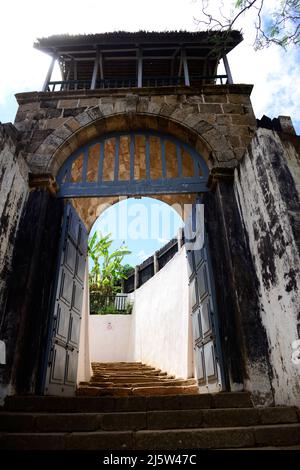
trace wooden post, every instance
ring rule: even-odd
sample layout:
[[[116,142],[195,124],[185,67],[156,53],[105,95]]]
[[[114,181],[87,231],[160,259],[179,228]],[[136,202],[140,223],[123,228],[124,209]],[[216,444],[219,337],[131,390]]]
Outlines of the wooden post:
[[[233,84],[233,80],[229,64],[226,53],[225,55],[224,53],[223,57],[223,61],[227,77],[228,83],[229,84]]]
[[[154,270],[154,274],[156,274],[159,270],[159,266],[158,261],[157,252],[155,252],[153,256]]]
[[[42,90],[43,92],[47,91],[49,83],[50,82],[53,70],[55,63],[56,58],[55,54],[52,58],[47,74],[44,82]]]
[[[136,290],[139,286],[139,267],[137,266],[135,266],[134,282],[134,290]]]
[[[74,59],[73,64],[73,76],[75,81],[77,81],[77,76],[78,78],[77,71],[77,63],[76,59]],[[77,90],[78,86],[77,82],[76,84],[75,82],[74,89]]]
[[[138,61],[138,69],[137,86],[140,88],[142,88],[142,51],[140,48],[138,51],[138,57],[137,55]]]
[[[103,59],[101,51],[99,54],[99,61],[100,75],[100,79],[102,80],[104,79],[103,66]]]
[[[189,75],[188,67],[186,55],[186,52],[184,48],[181,49],[182,59],[183,64],[184,76],[185,86],[190,86],[190,82]]]
[[[96,56],[94,64],[93,72],[90,89],[94,89],[96,88],[96,84],[98,72],[99,64],[99,53],[97,48],[96,55]]]

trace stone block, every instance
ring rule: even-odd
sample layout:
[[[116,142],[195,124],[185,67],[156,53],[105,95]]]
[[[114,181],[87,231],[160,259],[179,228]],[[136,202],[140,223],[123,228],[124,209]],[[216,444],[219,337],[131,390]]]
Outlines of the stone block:
[[[229,103],[238,104],[249,104],[251,103],[249,95],[235,94],[228,94],[228,99]]]
[[[48,119],[44,121],[44,125],[43,128],[46,129],[55,129],[59,127],[63,124],[64,124],[65,120],[64,118],[55,118],[51,119]]]
[[[229,409],[219,409],[203,410],[203,425],[211,427],[232,427],[256,425],[260,422],[259,421],[257,410],[253,408],[243,409],[235,409],[231,408]]]
[[[178,121],[184,121],[187,116],[193,113],[197,114],[198,112],[198,106],[194,105],[196,106],[187,105],[189,106],[176,107],[171,116],[172,119],[176,119]]]
[[[201,429],[185,430],[145,431],[137,431],[135,437],[137,450],[147,449],[151,450],[166,449],[170,450],[185,449],[202,449],[252,447],[254,444],[254,437],[251,429],[237,428],[232,428],[228,429]]]
[[[83,108],[90,107],[94,107],[98,105],[99,105],[100,99],[95,97],[91,97],[89,98],[80,98],[79,101],[78,106],[81,107],[85,107]]]
[[[165,95],[164,98],[164,102],[169,105],[174,106],[176,106],[178,103],[178,99],[177,95]]]
[[[103,115],[103,116],[107,116],[113,114],[113,107],[114,107],[113,103],[102,103],[102,98],[101,101],[100,109]]]
[[[190,95],[192,96],[187,96],[186,101],[189,104],[195,104],[195,105],[203,103],[204,101],[203,95],[194,95],[196,96]]]
[[[212,408],[247,408],[253,406],[251,401],[250,394],[246,392],[240,392],[236,393],[232,392],[221,392],[223,393],[212,394]]]
[[[92,122],[92,118],[91,117],[88,113],[84,112],[75,117],[76,121],[81,125],[79,126],[84,126],[89,123]]]
[[[9,434],[2,434],[0,442],[0,448],[7,450],[11,450],[26,451],[30,450],[34,451],[57,450],[65,450],[65,434],[61,433],[45,433],[41,434],[37,433],[11,433]]]
[[[79,100],[77,99],[65,99],[63,100],[59,100],[58,104],[57,105],[58,108],[70,109],[71,108],[77,108],[78,106]]]
[[[66,120],[64,125],[70,129],[73,132],[77,131],[80,127],[80,125],[78,121],[73,118],[71,118]]]
[[[99,424],[101,429],[103,430],[114,431],[112,430],[121,431],[131,430],[146,429],[147,427],[147,416],[145,412],[124,412],[122,413],[106,413],[100,416],[99,417]]]
[[[240,114],[238,115],[244,114],[244,108],[242,105],[238,104],[222,104],[222,108],[224,113],[227,114]]]
[[[57,129],[55,130],[55,134],[58,138],[59,137],[64,140],[68,139],[72,134],[73,133],[71,129],[67,126],[66,127],[65,123]]]
[[[231,115],[225,114],[221,114],[223,115],[218,115],[214,118],[216,118],[216,122],[217,124],[222,126],[223,125],[230,125],[232,121],[231,120]]]
[[[63,111],[63,117],[67,118],[69,117],[73,117],[77,116],[85,111],[86,108],[82,107],[78,108],[65,108]]]
[[[296,408],[286,407],[274,407],[270,408],[263,408],[258,410],[259,415],[261,424],[271,424],[290,423],[294,423],[298,422],[297,412]]]
[[[20,414],[10,413],[1,413],[0,418],[0,431],[11,432],[31,432],[35,431],[35,418],[33,414],[24,413]]]
[[[246,151],[246,147],[236,147],[238,148],[234,148],[234,154],[237,160],[240,161],[243,157]]]
[[[150,101],[150,102],[160,106],[164,104],[165,102],[165,97],[161,95],[157,96],[151,96]]]
[[[233,114],[231,117],[232,124],[237,125],[243,125],[256,126],[256,120],[252,114],[243,114],[239,115]]]
[[[127,96],[126,97],[126,112],[128,113],[132,113],[136,112],[138,100],[139,99],[137,95],[129,95]]]
[[[114,405],[114,411],[145,411],[147,408],[147,400],[144,399],[144,397],[132,396],[128,396],[126,397],[119,397],[115,398]]]
[[[223,110],[220,104],[200,104],[200,112],[203,113],[222,114],[223,112]]]
[[[95,106],[97,107],[90,108],[86,110],[87,114],[91,117],[93,121],[99,119],[103,117],[103,114],[99,107],[100,106]]]
[[[139,113],[143,113],[148,111],[149,99],[148,97],[139,97],[139,100],[137,104],[137,112]]]
[[[207,103],[227,103],[228,101],[228,95],[226,94],[219,94],[215,95],[205,94],[203,95],[204,99],[204,102]]]
[[[167,411],[156,411],[148,412],[148,417],[147,421],[148,425],[148,429],[161,429],[159,430],[168,429],[193,428],[201,427],[203,419],[201,410],[169,410]]]
[[[36,417],[36,426],[38,431],[47,432],[64,432],[87,431],[93,431],[98,429],[98,418],[97,414],[87,414],[81,413],[79,414],[70,413],[66,414],[51,414],[53,415],[46,414],[40,415]]]
[[[126,111],[127,101],[124,99],[117,99],[115,103],[113,109],[115,113],[125,113]]]
[[[46,119],[57,118],[62,117],[62,110],[60,109],[54,109],[50,108],[46,110],[45,117]]]
[[[133,442],[132,433],[124,431],[122,432],[98,432],[76,433],[69,434],[66,438],[66,449],[71,450],[93,450],[97,451],[104,450],[120,450],[133,449]]]
[[[169,116],[173,114],[171,113],[174,113],[177,107],[176,105],[163,104],[160,110],[160,114],[164,116]]]
[[[300,424],[291,424],[287,425],[281,424],[283,425],[277,425],[261,426],[254,428],[255,438],[257,444],[263,446],[290,446],[300,444]]]
[[[40,107],[43,108],[56,109],[58,104],[58,100],[52,99],[54,100],[42,100],[40,103]]]

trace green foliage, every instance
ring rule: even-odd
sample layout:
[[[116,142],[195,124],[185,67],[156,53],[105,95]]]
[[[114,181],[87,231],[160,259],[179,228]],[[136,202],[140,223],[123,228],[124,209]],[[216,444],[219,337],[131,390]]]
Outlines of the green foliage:
[[[127,265],[123,266],[122,262],[125,256],[131,253],[124,245],[120,246],[117,250],[110,252],[110,248],[113,242],[110,234],[103,237],[99,236],[96,231],[88,242],[88,253],[93,262],[93,266],[90,272],[89,280],[90,288],[91,290],[95,290],[104,295],[108,296],[113,295],[118,292],[121,279],[126,279]]]

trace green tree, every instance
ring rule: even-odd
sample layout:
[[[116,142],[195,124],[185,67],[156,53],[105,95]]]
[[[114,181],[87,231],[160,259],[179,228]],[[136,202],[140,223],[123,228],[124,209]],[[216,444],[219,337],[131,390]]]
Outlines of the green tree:
[[[255,49],[261,49],[269,46],[273,44],[279,45],[285,48],[289,45],[294,45],[299,46],[300,42],[300,0],[273,0],[272,3],[265,0],[233,0],[231,4],[231,13],[225,11],[224,0],[201,0],[202,8],[201,16],[197,21],[199,25],[204,27],[209,30],[213,30],[230,31],[237,27],[237,23],[241,16],[246,15],[251,11],[255,13],[255,20],[254,24],[256,35],[254,45]]]
[[[116,250],[115,250],[110,253],[110,248],[113,242],[110,234],[100,238],[96,231],[88,242],[88,253],[93,263],[90,273],[89,280],[91,290],[96,290],[105,296],[114,295],[119,290],[120,280],[126,278],[126,272],[122,263],[125,256],[131,253],[126,246],[122,245]]]

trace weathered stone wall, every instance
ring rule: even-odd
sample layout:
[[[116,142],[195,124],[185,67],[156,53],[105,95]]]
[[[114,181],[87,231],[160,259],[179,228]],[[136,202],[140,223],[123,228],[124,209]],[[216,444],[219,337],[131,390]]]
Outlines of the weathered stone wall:
[[[256,124],[250,100],[251,85],[233,85],[215,86],[207,85],[200,88],[183,87],[148,88],[125,90],[88,90],[48,93],[24,93],[16,95],[20,106],[14,123],[22,133],[22,144],[32,171],[36,173],[49,171],[55,175],[64,160],[75,150],[90,140],[110,131],[145,129],[152,129],[170,133],[191,144],[204,156],[210,167],[227,166],[235,167],[251,139]]]
[[[270,130],[258,129],[239,167],[235,172],[235,189],[241,215],[247,235],[258,282],[257,288],[259,295],[261,320],[267,336],[272,374],[271,380],[275,404],[289,404],[300,405],[300,365],[292,362],[292,343],[300,337],[300,299],[299,292],[300,286],[299,225],[299,208],[300,156],[297,150],[300,138],[279,134]],[[247,366],[249,381],[246,386],[249,390],[264,388],[264,384],[254,380],[262,371],[257,370],[257,366],[248,357]]]
[[[12,255],[14,243],[22,210],[28,193],[28,171],[27,164],[21,156],[17,156],[17,130],[10,124],[0,125],[0,325],[1,323],[6,296],[6,286],[11,267]]]

